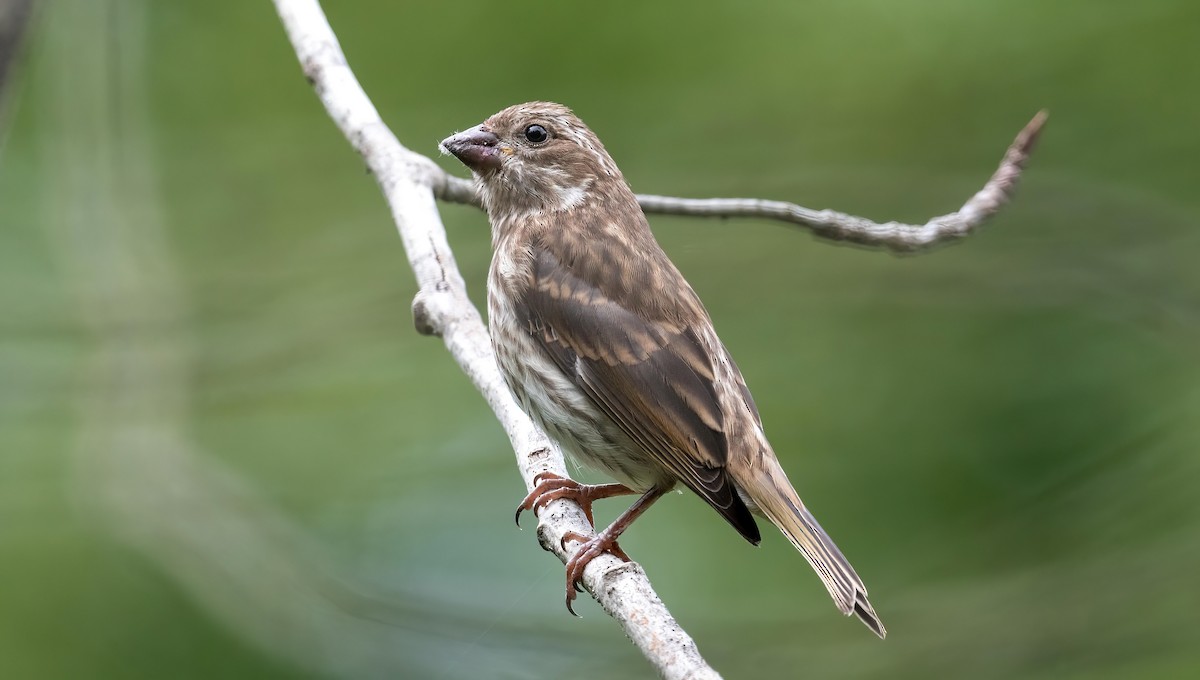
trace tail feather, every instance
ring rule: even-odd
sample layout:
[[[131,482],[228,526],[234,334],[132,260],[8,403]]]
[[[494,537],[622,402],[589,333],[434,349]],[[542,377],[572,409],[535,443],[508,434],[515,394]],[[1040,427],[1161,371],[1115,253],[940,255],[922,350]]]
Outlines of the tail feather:
[[[848,561],[799,498],[776,461],[771,456],[753,471],[749,480],[736,480],[740,489],[746,494],[759,511],[774,523],[788,539],[805,557],[822,581],[842,613],[848,616],[854,614],[880,638],[886,637],[886,630],[867,598],[866,587]]]
[[[866,592],[862,591],[855,605],[854,614],[881,639],[886,638],[887,632],[881,621],[866,597]]]

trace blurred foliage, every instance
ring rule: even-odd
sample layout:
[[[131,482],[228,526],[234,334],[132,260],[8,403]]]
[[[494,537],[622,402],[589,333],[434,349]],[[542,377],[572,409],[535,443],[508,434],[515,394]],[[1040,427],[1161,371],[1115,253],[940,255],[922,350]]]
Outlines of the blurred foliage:
[[[887,219],[920,220],[953,210],[983,183],[1014,133],[1041,107],[1052,116],[1016,202],[978,234],[956,247],[906,259],[819,243],[789,228],[756,221],[651,220],[663,244],[700,293],[754,390],[771,437],[801,493],[856,566],[891,634],[885,643],[838,615],[804,561],[778,538],[752,550],[692,496],[670,496],[622,540],[711,662],[729,678],[1183,678],[1200,676],[1200,505],[1200,356],[1200,174],[1199,5],[1193,2],[906,2],[540,3],[449,0],[436,3],[325,3],[353,68],[400,139],[417,151],[511,103],[542,97],[570,104],[599,133],[637,191],[695,196],[758,195]],[[590,678],[651,675],[645,663],[595,606],[577,621],[562,611],[562,568],[510,522],[522,489],[503,433],[438,343],[414,334],[407,309],[415,287],[379,192],[311,94],[268,2],[79,0],[42,4],[0,122],[0,676],[11,678],[405,677]],[[442,214],[476,300],[481,300],[489,252],[486,219],[476,210],[449,205]],[[599,509],[605,521],[622,507],[614,500]]]

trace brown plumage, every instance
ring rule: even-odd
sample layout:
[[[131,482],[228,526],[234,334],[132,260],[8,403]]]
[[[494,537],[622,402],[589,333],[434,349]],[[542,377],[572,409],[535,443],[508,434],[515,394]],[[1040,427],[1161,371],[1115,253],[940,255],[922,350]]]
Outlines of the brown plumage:
[[[597,537],[570,536],[585,543],[567,563],[567,601],[570,609],[577,582],[589,560],[606,551],[625,557],[615,541],[622,531],[659,497],[680,482],[701,497],[752,544],[761,539],[753,514],[767,517],[805,555],[844,614],[856,614],[882,638],[886,632],[867,599],[863,582],[797,496],[764,435],[759,414],[741,373],[718,338],[699,298],[656,242],[632,191],[597,137],[563,105],[535,101],[505,109],[478,126],[444,140],[441,147],[472,169],[492,225],[494,255],[488,279],[489,325],[496,356],[509,387],[526,412],[575,459],[613,475],[621,484],[589,486],[546,475],[518,509],[539,509],[553,498],[570,497],[580,502],[589,514],[593,499],[636,492],[643,497]]]

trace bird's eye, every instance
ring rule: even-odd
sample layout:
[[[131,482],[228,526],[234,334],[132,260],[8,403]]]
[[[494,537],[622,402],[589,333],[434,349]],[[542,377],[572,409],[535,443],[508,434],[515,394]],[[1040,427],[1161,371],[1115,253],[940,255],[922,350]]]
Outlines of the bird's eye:
[[[546,129],[540,125],[534,124],[525,128],[524,132],[524,136],[530,143],[539,144],[544,142],[548,139],[549,135]]]

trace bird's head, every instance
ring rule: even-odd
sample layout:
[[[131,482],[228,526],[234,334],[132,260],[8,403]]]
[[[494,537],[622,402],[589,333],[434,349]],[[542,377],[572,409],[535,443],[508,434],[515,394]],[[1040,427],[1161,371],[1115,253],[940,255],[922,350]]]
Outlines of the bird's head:
[[[473,172],[479,182],[484,205],[491,215],[569,210],[582,204],[592,192],[614,183],[623,187],[624,182],[616,166],[595,134],[564,105],[545,102],[532,102],[505,108],[477,126],[449,137],[440,143],[441,150],[456,157]]]

